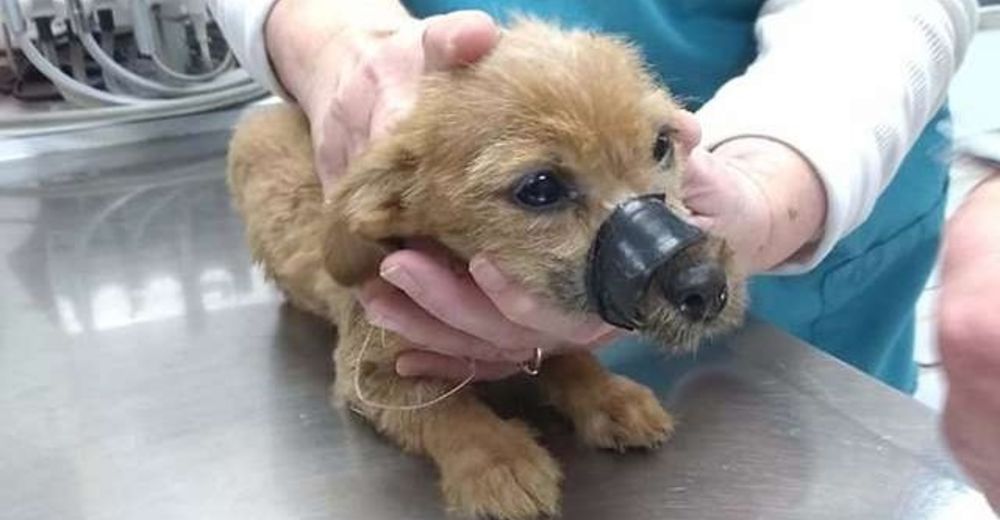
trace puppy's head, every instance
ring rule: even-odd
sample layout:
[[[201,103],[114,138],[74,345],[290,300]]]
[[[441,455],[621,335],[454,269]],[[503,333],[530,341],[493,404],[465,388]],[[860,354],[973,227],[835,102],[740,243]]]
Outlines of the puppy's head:
[[[687,225],[681,218],[679,157],[675,156],[675,124],[679,108],[646,71],[635,50],[619,40],[582,31],[565,31],[527,20],[506,31],[494,52],[473,67],[427,77],[414,110],[394,131],[355,163],[330,204],[332,214],[326,264],[339,283],[351,285],[375,274],[388,240],[423,235],[435,238],[465,259],[484,251],[507,274],[531,291],[570,312],[596,312],[613,324],[637,330],[666,345],[690,348],[702,337],[737,324],[742,316],[744,288],[724,243]]]

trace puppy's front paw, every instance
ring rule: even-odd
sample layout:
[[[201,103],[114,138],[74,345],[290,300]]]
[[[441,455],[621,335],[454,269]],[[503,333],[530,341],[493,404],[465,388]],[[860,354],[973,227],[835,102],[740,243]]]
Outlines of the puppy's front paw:
[[[612,375],[599,391],[589,392],[585,401],[577,402],[578,406],[572,418],[579,437],[588,445],[620,451],[624,451],[629,448],[655,448],[668,439],[673,430],[673,421],[650,389],[624,377]]]
[[[548,452],[531,439],[527,431],[520,425],[510,424],[516,432],[513,436],[505,437],[505,432],[498,431],[494,438],[479,445],[468,447],[449,459],[453,462],[442,468],[442,487],[449,509],[466,517],[495,518],[505,520],[524,520],[555,515],[558,511],[561,475],[559,467]]]

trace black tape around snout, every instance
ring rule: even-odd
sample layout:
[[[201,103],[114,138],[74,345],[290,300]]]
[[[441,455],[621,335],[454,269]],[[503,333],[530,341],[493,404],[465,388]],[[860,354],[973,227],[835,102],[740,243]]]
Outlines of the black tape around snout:
[[[705,239],[704,233],[699,229],[683,221],[664,204],[664,194],[653,194],[630,199],[618,205],[600,228],[591,250],[587,276],[587,292],[592,305],[603,319],[613,325],[631,330],[637,328],[640,318],[639,307],[657,271],[688,247]]]

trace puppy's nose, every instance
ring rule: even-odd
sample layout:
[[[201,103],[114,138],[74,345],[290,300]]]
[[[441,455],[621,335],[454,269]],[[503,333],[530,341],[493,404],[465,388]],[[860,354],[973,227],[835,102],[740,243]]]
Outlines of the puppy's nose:
[[[726,276],[722,266],[713,262],[702,262],[671,269],[665,269],[657,276],[659,284],[665,298],[687,318],[693,321],[708,321],[717,317],[725,305],[728,297]]]

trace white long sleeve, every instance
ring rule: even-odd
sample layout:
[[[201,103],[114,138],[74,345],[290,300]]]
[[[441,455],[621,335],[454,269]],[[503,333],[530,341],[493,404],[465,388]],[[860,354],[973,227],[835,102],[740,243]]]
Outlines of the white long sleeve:
[[[819,263],[840,240],[864,221],[927,122],[942,105],[949,84],[975,31],[977,16],[976,0],[767,0],[755,25],[759,55],[744,74],[731,80],[697,113],[703,127],[704,143],[710,147],[739,136],[765,136],[791,145],[812,163],[825,186],[828,204],[824,235],[810,256],[780,267],[774,272],[791,273],[806,271]],[[287,98],[268,60],[264,40],[264,24],[275,0],[208,0],[235,53],[251,76],[274,92]]]
[[[943,104],[949,82],[959,66],[976,27],[976,2],[972,0],[769,0],[764,6],[756,24],[759,55],[744,74],[731,80],[698,112],[708,148],[739,136],[764,136],[790,145],[810,161],[826,188],[828,211],[823,237],[812,255],[777,268],[775,273],[802,273],[819,263],[840,240],[864,221],[926,124]]]
[[[273,93],[287,99],[292,99],[283,88],[270,62],[265,43],[265,29],[266,20],[277,0],[208,0],[209,7],[236,58],[252,78]]]

